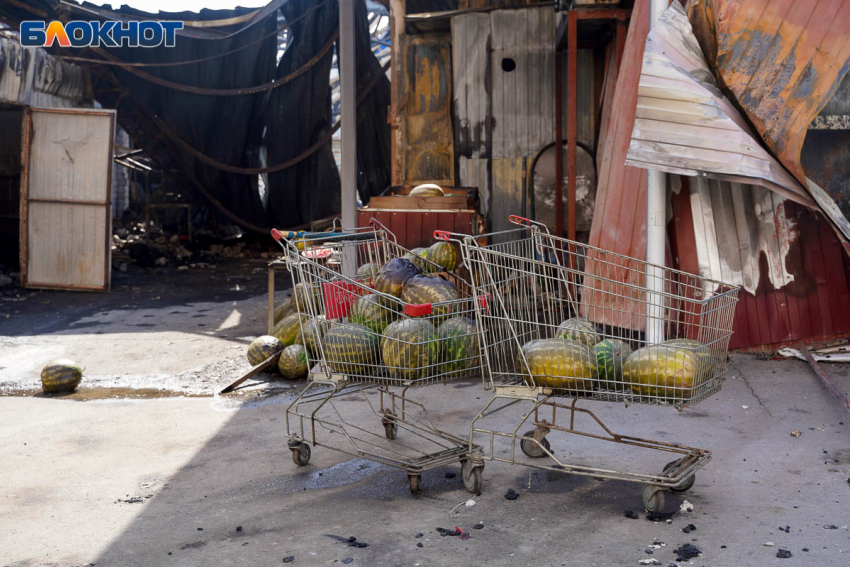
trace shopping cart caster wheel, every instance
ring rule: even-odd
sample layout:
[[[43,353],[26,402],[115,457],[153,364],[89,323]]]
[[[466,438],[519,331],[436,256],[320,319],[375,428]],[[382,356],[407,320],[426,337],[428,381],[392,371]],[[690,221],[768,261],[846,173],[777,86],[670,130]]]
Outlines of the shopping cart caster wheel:
[[[695,482],[695,473],[686,478],[684,485],[679,486],[674,488],[670,488],[670,491],[680,493],[685,492],[692,488]],[[663,473],[666,473],[670,470],[674,468],[681,460],[675,460],[665,465],[663,469]]]
[[[483,465],[473,465],[468,461],[463,461],[461,469],[464,487],[469,493],[476,494],[480,493],[483,485]]]
[[[297,445],[290,447],[292,454],[294,463],[299,466],[303,466],[308,464],[311,456],[311,449],[308,443],[302,442]]]
[[[398,430],[398,426],[394,420],[386,420],[382,420],[385,431],[385,435],[387,439],[393,440],[397,438]]]
[[[421,474],[410,474],[409,472],[408,477],[411,494],[412,493],[417,495],[420,491]]]
[[[665,490],[661,489],[655,485],[644,485],[642,492],[642,498],[644,506],[647,512],[655,513],[659,513],[663,511],[665,506]]]
[[[520,448],[524,454],[531,458],[541,458],[547,456],[546,451],[550,451],[550,445],[547,439],[545,437],[538,443],[530,439],[525,439],[521,440]],[[534,429],[523,434],[524,437],[533,437],[534,433]]]

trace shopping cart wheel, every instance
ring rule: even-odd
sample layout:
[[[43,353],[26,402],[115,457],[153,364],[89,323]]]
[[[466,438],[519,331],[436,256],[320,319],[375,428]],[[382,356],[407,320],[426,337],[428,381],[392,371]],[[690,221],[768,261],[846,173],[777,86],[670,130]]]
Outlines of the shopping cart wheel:
[[[644,506],[647,512],[653,512],[658,513],[663,511],[665,506],[665,490],[656,485],[647,484],[643,486],[642,493],[642,498]]]
[[[684,484],[680,486],[674,488],[670,488],[671,491],[679,493],[688,491],[691,487],[692,488],[695,482],[695,474],[691,474],[693,475],[688,476]],[[670,470],[674,468],[679,463],[681,459],[670,462],[665,465],[663,469],[663,473],[666,473]]]
[[[541,458],[547,456],[546,451],[550,451],[550,445],[547,439],[545,437],[538,443],[531,439],[522,439],[520,447],[524,454],[531,458]],[[523,434],[524,437],[534,438],[534,430],[530,430]]]
[[[387,439],[393,440],[397,438],[398,428],[397,424],[394,419],[390,419],[384,418],[382,421],[385,431],[385,435]]]
[[[416,494],[420,493],[420,486],[421,476],[420,474],[408,473],[408,477],[410,489],[411,493]]]
[[[465,490],[473,494],[479,494],[483,485],[483,464],[479,464],[475,465],[469,462],[469,460],[463,460],[461,469],[463,482]]]
[[[309,444],[305,442],[302,442],[294,446],[290,446],[292,453],[294,463],[299,466],[303,466],[308,464],[311,456],[311,449]]]

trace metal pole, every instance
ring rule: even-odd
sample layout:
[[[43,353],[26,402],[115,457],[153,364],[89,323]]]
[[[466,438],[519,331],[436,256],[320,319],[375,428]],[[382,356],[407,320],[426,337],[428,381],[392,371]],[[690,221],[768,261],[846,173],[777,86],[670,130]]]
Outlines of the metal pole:
[[[663,269],[659,266],[664,266],[665,260],[666,226],[666,173],[651,169],[647,170],[646,259],[649,264],[646,274],[648,295],[647,302],[646,344],[655,344],[664,341],[664,311],[663,298],[660,294],[664,291],[664,282]],[[654,27],[669,4],[669,0],[650,0],[650,30]]]
[[[389,8],[390,14],[391,44],[391,109],[389,119],[391,127],[391,185],[404,185],[403,170],[403,136],[401,116],[401,109],[404,93],[403,85],[402,38],[404,34],[406,7],[405,0],[390,0]]]
[[[353,229],[356,225],[356,197],[357,175],[356,130],[356,86],[355,63],[355,0],[339,0],[340,20],[339,60],[340,80],[341,122],[341,208],[343,227]]]

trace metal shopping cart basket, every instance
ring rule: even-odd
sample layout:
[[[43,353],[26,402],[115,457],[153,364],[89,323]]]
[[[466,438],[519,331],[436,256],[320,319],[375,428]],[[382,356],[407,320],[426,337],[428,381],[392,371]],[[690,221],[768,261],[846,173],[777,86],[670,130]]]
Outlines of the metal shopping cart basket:
[[[725,372],[735,306],[739,288],[550,235],[545,226],[513,215],[510,220],[520,228],[490,235],[488,244],[472,237],[459,238],[473,283],[481,342],[486,386],[495,394],[471,423],[470,444],[480,440],[483,450],[474,449],[462,473],[466,489],[477,494],[483,481],[479,466],[487,459],[587,476],[644,483],[642,500],[648,512],[663,510],[665,491],[685,492],[695,483],[695,473],[712,458],[708,450],[614,433],[592,412],[577,405],[587,399],[636,404],[691,406],[718,392]],[[657,474],[641,474],[570,464],[564,456],[556,456],[546,436],[555,431],[626,445],[619,453],[633,448],[658,450],[676,457]],[[512,430],[501,431],[478,424],[482,419],[523,402],[529,407]],[[510,453],[496,452],[496,440],[510,443]],[[578,428],[581,414],[591,428]],[[530,418],[533,429],[519,434]],[[526,458],[518,455],[517,444]]]
[[[374,219],[371,227],[346,230],[335,228],[321,234],[299,234],[289,239],[274,231],[273,236],[284,248],[295,294],[302,341],[306,346],[311,381],[286,410],[288,445],[298,466],[309,463],[312,446],[322,446],[408,471],[411,492],[418,492],[423,471],[466,460],[469,449],[468,438],[449,433],[435,425],[423,404],[411,399],[411,388],[439,384],[481,372],[480,354],[470,283],[431,261],[398,245],[394,235]],[[357,405],[338,403],[365,400],[379,427],[374,428],[350,411]],[[394,271],[378,270],[393,260]]]

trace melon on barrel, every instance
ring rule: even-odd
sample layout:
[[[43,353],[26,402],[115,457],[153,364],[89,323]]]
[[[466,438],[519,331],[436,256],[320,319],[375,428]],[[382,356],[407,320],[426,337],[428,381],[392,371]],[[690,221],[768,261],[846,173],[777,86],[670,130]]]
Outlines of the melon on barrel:
[[[44,393],[69,393],[74,391],[81,381],[83,369],[71,359],[56,359],[47,363],[41,372],[41,380]]]
[[[277,337],[266,335],[257,338],[252,341],[247,350],[247,356],[248,360],[252,366],[256,366],[273,356],[277,358],[279,352],[284,349],[284,345]]]
[[[381,350],[384,363],[393,377],[409,380],[418,380],[427,377],[435,372],[435,368],[439,361],[439,343],[435,327],[428,321],[421,319],[404,319],[390,324],[385,330],[381,343]]]
[[[442,188],[435,184],[422,184],[413,188],[407,196],[413,197],[424,196],[444,196],[445,194]]]
[[[455,378],[465,376],[480,370],[481,365],[480,356],[478,331],[476,322],[470,318],[459,316],[447,320],[438,327],[437,334],[440,345],[440,362],[439,371],[440,375],[445,375],[449,378]]]
[[[391,309],[382,305],[381,299],[378,295],[372,294],[368,294],[360,297],[353,303],[349,312],[348,318],[350,322],[362,325],[374,332],[379,334],[383,333],[385,328],[398,317],[398,313]]]
[[[281,375],[287,379],[301,379],[306,377],[309,369],[307,355],[305,348],[299,344],[295,344],[287,347],[281,352],[278,362],[278,369]]]
[[[324,349],[326,362],[334,371],[353,376],[378,376],[382,369],[378,350],[379,336],[364,326],[352,323],[334,324],[324,335]]]
[[[540,387],[548,387],[586,392],[592,391],[593,381],[597,374],[596,358],[592,350],[582,343],[561,338],[539,339],[526,343],[521,350],[528,364],[527,370],[521,355],[517,359],[517,372],[521,375],[529,375],[533,385]]]

